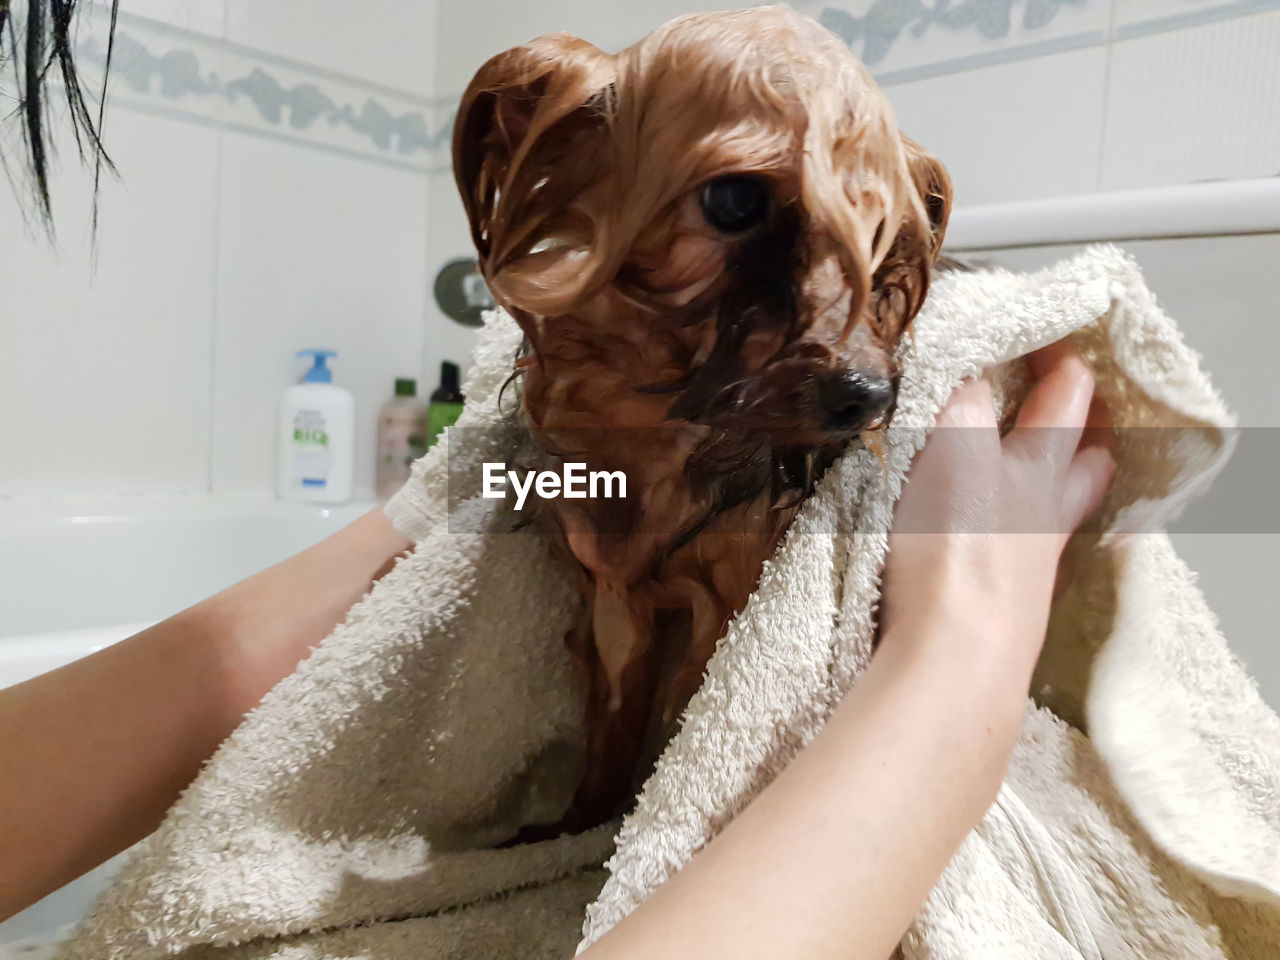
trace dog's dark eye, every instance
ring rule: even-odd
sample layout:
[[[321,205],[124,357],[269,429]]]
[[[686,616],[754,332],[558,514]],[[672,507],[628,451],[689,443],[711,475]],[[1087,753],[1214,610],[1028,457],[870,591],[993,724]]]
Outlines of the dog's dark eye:
[[[711,181],[704,186],[701,198],[701,207],[704,217],[711,226],[722,232],[732,234],[740,233],[758,225],[766,219],[769,209],[769,192],[765,183],[759,179],[743,176],[726,176]]]
[[[925,199],[926,210],[932,227],[936,230],[942,221],[945,210],[945,202],[943,198],[935,194],[931,194]]]

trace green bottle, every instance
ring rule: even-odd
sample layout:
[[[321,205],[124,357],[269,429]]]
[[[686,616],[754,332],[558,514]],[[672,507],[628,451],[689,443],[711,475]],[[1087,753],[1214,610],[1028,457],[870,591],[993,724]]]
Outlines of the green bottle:
[[[454,424],[463,410],[464,398],[459,388],[459,366],[451,361],[444,361],[441,365],[440,384],[432,393],[429,399],[428,414],[427,445],[432,447],[444,429]]]

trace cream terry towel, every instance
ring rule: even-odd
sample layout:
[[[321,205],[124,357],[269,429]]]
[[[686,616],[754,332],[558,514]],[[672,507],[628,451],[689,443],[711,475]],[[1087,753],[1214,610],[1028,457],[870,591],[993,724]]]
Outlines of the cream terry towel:
[[[281,682],[219,750],[63,951],[65,959],[138,958],[564,957],[602,935],[692,856],[809,741],[868,662],[888,524],[912,455],[939,408],[960,380],[991,367],[1011,404],[1017,393],[1018,356],[1069,334],[1085,349],[1117,426],[1177,429],[1122,431],[1119,478],[1104,509],[1110,535],[1077,542],[1077,578],[1056,605],[1020,740],[999,798],[951,863],[899,948],[903,958],[1261,959],[1280,956],[1280,723],[1222,639],[1193,579],[1158,528],[1219,469],[1230,452],[1232,419],[1129,259],[1111,247],[1097,249],[1028,277],[998,271],[940,276],[903,352],[899,404],[882,463],[867,450],[851,450],[826,474],[765,569],[756,592],[721,642],[674,738],[624,823],[532,845],[509,844],[522,824],[553,822],[571,795],[582,759],[581,698],[562,645],[574,598],[537,535],[509,532],[509,505],[478,498],[481,462],[507,459],[520,436],[500,415],[498,399],[520,336],[508,317],[492,316],[470,373],[464,418],[386,509],[417,545],[292,676]]]

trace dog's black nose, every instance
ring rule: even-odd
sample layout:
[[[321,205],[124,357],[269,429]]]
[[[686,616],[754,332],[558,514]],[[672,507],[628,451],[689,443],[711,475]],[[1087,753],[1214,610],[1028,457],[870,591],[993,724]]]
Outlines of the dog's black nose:
[[[895,386],[888,376],[858,371],[851,371],[819,381],[818,396],[825,418],[824,426],[828,429],[844,431],[857,431],[867,427],[891,411],[896,397]]]

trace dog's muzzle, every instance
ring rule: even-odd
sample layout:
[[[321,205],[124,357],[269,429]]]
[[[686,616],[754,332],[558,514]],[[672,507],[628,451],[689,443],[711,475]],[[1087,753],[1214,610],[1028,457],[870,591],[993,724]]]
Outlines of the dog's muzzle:
[[[817,390],[819,403],[823,417],[823,428],[831,432],[856,433],[884,421],[891,413],[896,400],[896,386],[888,376],[860,371],[848,371],[819,381]]]

